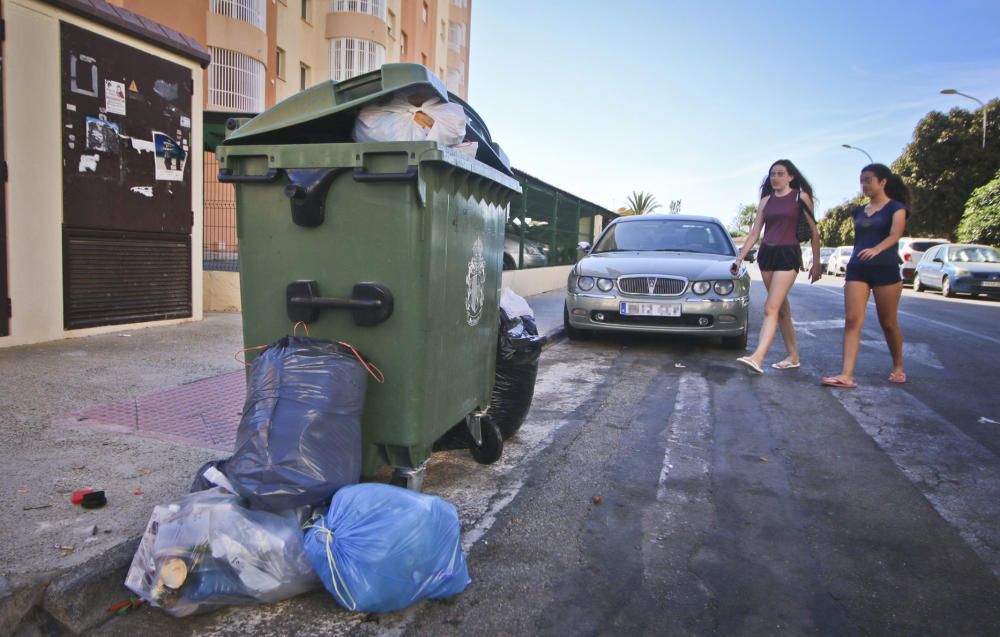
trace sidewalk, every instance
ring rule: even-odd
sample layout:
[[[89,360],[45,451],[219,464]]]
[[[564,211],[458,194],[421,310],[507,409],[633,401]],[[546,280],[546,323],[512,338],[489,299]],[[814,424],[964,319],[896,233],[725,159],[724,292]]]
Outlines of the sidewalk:
[[[184,496],[200,464],[231,454],[245,394],[243,366],[233,356],[242,346],[240,314],[209,314],[204,321],[169,327],[156,327],[0,350],[0,435],[4,441],[0,467],[0,520],[0,634],[11,634],[22,621],[59,630],[82,631],[103,621],[107,607],[129,596],[121,581],[154,505]],[[562,334],[562,289],[529,297],[540,332],[558,340]],[[71,491],[85,487],[105,491],[109,502],[104,508],[89,511],[70,504]]]

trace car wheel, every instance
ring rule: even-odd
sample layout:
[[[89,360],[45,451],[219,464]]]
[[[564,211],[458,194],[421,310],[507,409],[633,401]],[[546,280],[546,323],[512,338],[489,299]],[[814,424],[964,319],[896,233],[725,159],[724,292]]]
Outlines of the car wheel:
[[[509,254],[504,254],[503,261],[503,270],[508,271],[517,269],[515,260]]]
[[[942,286],[941,291],[943,296],[946,297],[951,298],[955,296],[955,293],[951,285],[947,276],[942,278]]]
[[[568,308],[564,303],[564,329],[567,337],[571,340],[586,340],[590,338],[591,332],[587,330],[573,327],[569,321]]]
[[[919,276],[915,274],[913,281],[913,288],[914,292],[921,292],[927,289],[925,287],[922,283]]]

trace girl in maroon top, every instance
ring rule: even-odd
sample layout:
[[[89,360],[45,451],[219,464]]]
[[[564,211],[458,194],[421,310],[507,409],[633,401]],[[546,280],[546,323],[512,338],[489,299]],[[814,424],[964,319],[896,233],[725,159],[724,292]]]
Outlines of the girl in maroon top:
[[[734,274],[738,273],[742,262],[756,243],[763,227],[763,241],[757,256],[762,277],[768,293],[764,308],[764,319],[760,330],[757,349],[749,356],[736,359],[758,374],[763,373],[762,364],[777,330],[780,329],[787,351],[787,357],[771,366],[780,370],[799,368],[800,362],[788,294],[802,266],[801,248],[795,234],[800,212],[799,199],[812,211],[813,207],[812,187],[791,161],[782,158],[773,164],[760,189],[761,196],[755,221],[732,269]],[[810,282],[815,282],[821,278],[818,234],[812,213],[806,216],[812,229],[812,243],[813,259],[809,274]]]

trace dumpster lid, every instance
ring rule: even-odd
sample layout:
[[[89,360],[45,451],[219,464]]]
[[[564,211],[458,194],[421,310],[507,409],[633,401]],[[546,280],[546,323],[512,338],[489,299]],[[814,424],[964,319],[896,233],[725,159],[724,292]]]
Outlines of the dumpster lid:
[[[223,146],[244,145],[313,143],[350,143],[357,113],[365,106],[390,98],[393,94],[403,89],[462,105],[468,118],[466,138],[479,144],[476,159],[511,176],[510,161],[500,147],[492,141],[489,131],[481,117],[465,102],[448,91],[442,82],[427,68],[419,64],[401,63],[385,65],[377,70],[339,82],[325,81],[286,99],[248,121],[230,134]]]

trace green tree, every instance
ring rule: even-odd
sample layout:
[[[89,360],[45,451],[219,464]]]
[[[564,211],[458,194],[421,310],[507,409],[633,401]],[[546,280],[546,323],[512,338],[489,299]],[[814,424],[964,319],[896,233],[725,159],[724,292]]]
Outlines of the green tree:
[[[958,240],[963,242],[978,243],[1000,246],[1000,170],[998,170],[993,179],[975,190],[966,203],[963,217],[957,231]]]
[[[661,207],[652,194],[641,191],[633,191],[628,197],[626,201],[626,207],[629,215],[636,215],[649,214]]]
[[[867,198],[859,194],[853,198],[829,209],[825,212],[822,218],[817,221],[817,227],[821,246],[833,247],[852,244],[854,235],[853,228],[853,220],[850,213],[857,206],[867,202]]]
[[[900,174],[913,191],[912,214],[907,224],[907,234],[915,236],[942,236],[954,239],[967,201],[975,188],[989,181],[1000,167],[1000,100],[995,99],[987,104],[988,116],[987,147],[982,149],[982,110],[972,111],[954,108],[946,114],[934,110],[919,121],[914,131],[913,138],[893,165],[893,170]]]
[[[757,214],[757,204],[742,204],[738,206],[737,212],[731,223],[731,229],[735,231],[740,235],[744,235],[748,234],[751,227]]]

